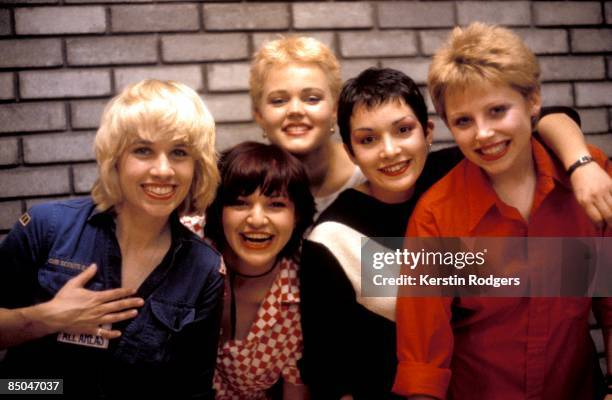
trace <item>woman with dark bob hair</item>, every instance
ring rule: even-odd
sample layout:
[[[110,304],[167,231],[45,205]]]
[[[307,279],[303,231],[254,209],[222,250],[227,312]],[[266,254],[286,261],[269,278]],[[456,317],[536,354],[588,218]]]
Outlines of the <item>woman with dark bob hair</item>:
[[[315,211],[314,199],[310,192],[307,174],[300,161],[280,147],[253,142],[244,142],[223,153],[219,162],[221,183],[215,199],[206,212],[205,236],[213,241],[223,256],[228,270],[221,333],[214,383],[218,399],[266,399],[271,389],[282,377],[283,398],[300,399],[306,395],[296,363],[301,358],[302,340],[299,306],[299,285],[297,277],[300,245],[303,235],[312,222]]]

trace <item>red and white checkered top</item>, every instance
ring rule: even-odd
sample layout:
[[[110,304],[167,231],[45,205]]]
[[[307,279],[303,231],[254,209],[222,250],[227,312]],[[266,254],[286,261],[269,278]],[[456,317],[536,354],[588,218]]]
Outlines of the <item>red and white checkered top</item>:
[[[297,274],[298,265],[284,258],[280,263],[278,275],[260,306],[257,316],[246,338],[242,340],[230,340],[221,344],[218,351],[217,364],[214,379],[214,386],[217,392],[216,399],[234,399],[238,400],[267,399],[266,390],[273,386],[281,376],[287,383],[302,384],[296,362],[302,357],[302,336],[299,307],[299,284]]]
[[[180,220],[182,224],[195,233],[202,239],[204,235],[204,228],[205,220],[203,215],[188,215],[180,217]]]

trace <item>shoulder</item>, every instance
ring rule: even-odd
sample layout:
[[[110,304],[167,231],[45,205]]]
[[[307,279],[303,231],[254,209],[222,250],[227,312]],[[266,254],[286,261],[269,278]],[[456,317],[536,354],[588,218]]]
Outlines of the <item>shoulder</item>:
[[[213,277],[219,276],[220,278],[224,273],[224,268],[221,255],[214,247],[191,231],[179,222],[174,222],[173,227],[174,233],[180,237],[182,258],[189,265],[197,267],[196,269],[205,272]]]
[[[451,201],[466,191],[466,174],[469,161],[464,159],[457,164],[450,172],[437,182],[434,184],[420,197],[417,209],[425,204],[429,204],[436,205]]]
[[[336,199],[321,213],[315,224],[318,225],[326,221],[334,221],[343,220],[348,216],[354,214],[355,204],[358,199],[359,192],[354,189],[346,189],[340,193]]]
[[[66,216],[84,214],[90,214],[95,209],[95,205],[91,199],[92,198],[85,198],[72,199],[49,202],[33,205],[28,212],[30,215],[42,218],[48,218],[53,215],[59,213]]]
[[[90,198],[81,198],[43,203],[34,205],[20,218],[20,222],[24,227],[30,223],[38,229],[48,229],[53,228],[53,231],[57,233],[68,230],[79,229],[95,211],[95,205]]]
[[[442,234],[439,230],[439,222],[444,221],[444,226],[453,226],[458,224],[462,224],[462,214],[460,211],[465,208],[465,204],[468,200],[468,189],[467,178],[469,161],[463,160],[457,165],[446,175],[421,196],[410,218],[408,226],[408,236],[425,236]]]

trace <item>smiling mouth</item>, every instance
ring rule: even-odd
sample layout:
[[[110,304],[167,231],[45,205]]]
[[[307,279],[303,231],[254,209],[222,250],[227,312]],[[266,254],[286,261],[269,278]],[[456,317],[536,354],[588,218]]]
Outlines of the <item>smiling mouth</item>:
[[[388,176],[397,176],[403,174],[409,167],[411,163],[411,160],[405,160],[379,169],[379,171]]]
[[[494,161],[499,159],[503,157],[507,152],[510,144],[510,140],[506,140],[504,141],[498,142],[490,145],[484,146],[476,150],[476,151],[484,161]]]
[[[283,132],[290,136],[301,136],[307,134],[311,129],[311,127],[307,125],[290,125],[284,128],[283,127]]]
[[[143,184],[142,186],[145,193],[148,197],[158,200],[165,200],[171,198],[174,194],[176,190],[176,186],[172,185]]]
[[[240,236],[244,245],[249,248],[254,249],[263,249],[267,247],[271,244],[274,235],[268,233],[262,232],[246,232],[244,233],[240,233]]]

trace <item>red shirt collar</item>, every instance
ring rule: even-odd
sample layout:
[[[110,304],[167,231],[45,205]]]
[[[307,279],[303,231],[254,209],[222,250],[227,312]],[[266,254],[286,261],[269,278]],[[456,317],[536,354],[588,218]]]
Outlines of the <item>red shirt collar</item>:
[[[465,178],[464,184],[470,188],[467,192],[467,202],[469,231],[473,231],[489,211],[495,206],[503,216],[513,208],[503,203],[494,190],[485,172],[475,164],[466,159]],[[571,191],[571,184],[560,163],[552,158],[544,146],[532,137],[531,142],[537,180],[532,211],[537,209],[545,198],[558,184]]]

